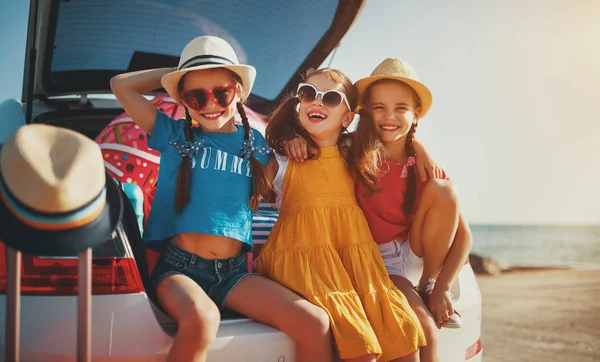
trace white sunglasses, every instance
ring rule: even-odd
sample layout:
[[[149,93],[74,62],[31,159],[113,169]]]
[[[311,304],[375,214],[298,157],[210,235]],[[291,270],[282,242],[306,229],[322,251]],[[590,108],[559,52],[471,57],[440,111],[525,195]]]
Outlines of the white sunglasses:
[[[311,102],[318,98],[320,94],[322,101],[323,105],[333,108],[339,105],[344,101],[348,107],[349,111],[351,108],[347,99],[346,95],[342,92],[335,90],[328,90],[324,92],[317,90],[313,85],[306,83],[299,83],[297,90],[297,96],[301,102]]]

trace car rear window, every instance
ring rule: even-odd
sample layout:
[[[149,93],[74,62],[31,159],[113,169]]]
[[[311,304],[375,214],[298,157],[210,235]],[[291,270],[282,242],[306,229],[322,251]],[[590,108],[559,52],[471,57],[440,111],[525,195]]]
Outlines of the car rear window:
[[[110,70],[123,72],[134,67],[135,59],[148,59],[153,55],[178,56],[185,45],[193,38],[202,35],[215,35],[226,39],[235,49],[240,62],[256,66],[258,74],[253,93],[266,100],[273,100],[330,27],[338,4],[338,0],[314,0],[292,1],[268,0],[222,0],[218,1],[178,0],[151,1],[147,0],[88,0],[80,1],[60,2],[54,43],[51,72],[59,72],[85,70]],[[160,65],[153,60],[152,65]]]

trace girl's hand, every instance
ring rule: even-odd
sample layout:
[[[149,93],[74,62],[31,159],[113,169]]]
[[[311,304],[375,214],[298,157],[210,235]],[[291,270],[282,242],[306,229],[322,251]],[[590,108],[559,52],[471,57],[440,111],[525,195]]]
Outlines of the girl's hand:
[[[120,74],[111,78],[110,85],[113,92],[120,104],[134,122],[147,133],[151,135],[156,117],[156,109],[152,103],[144,97],[144,94],[151,91],[162,87],[161,82],[161,78],[165,75],[177,69],[175,68],[161,68],[157,69],[152,69]]]
[[[452,303],[452,297],[451,292],[435,288],[432,293],[428,299],[429,304],[428,307],[432,314],[438,328],[441,328],[442,323],[449,321],[450,316],[454,314],[454,309]]]
[[[287,157],[293,158],[297,162],[302,162],[308,158],[308,149],[309,147],[307,141],[301,137],[297,137],[289,141],[285,142],[284,146],[284,150]],[[311,155],[313,152],[312,147],[311,149]]]
[[[433,157],[420,143],[415,140],[413,147],[414,147],[416,155],[416,163],[418,171],[422,181],[426,181],[428,177],[432,179],[443,179],[443,169],[436,161]]]

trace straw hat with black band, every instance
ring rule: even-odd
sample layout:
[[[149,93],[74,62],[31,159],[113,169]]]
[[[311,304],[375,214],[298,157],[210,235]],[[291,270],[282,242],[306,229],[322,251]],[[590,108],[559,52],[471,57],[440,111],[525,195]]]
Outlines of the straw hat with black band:
[[[411,87],[417,95],[421,104],[421,109],[420,118],[424,117],[426,113],[430,110],[432,103],[432,95],[429,89],[420,81],[417,73],[413,67],[407,62],[398,58],[387,58],[374,69],[370,76],[359,80],[355,84],[358,94],[359,105],[364,107],[364,97],[366,92],[370,85],[379,80],[388,79],[400,81]]]

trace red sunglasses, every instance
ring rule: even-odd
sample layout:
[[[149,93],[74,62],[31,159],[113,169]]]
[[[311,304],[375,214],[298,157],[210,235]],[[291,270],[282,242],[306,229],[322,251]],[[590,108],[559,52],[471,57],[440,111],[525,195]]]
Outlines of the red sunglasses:
[[[237,89],[236,83],[220,87],[216,87],[208,91],[201,89],[185,90],[180,92],[181,97],[185,105],[193,110],[198,111],[202,110],[208,103],[210,98],[213,102],[222,107],[228,107],[233,101],[235,97]]]

